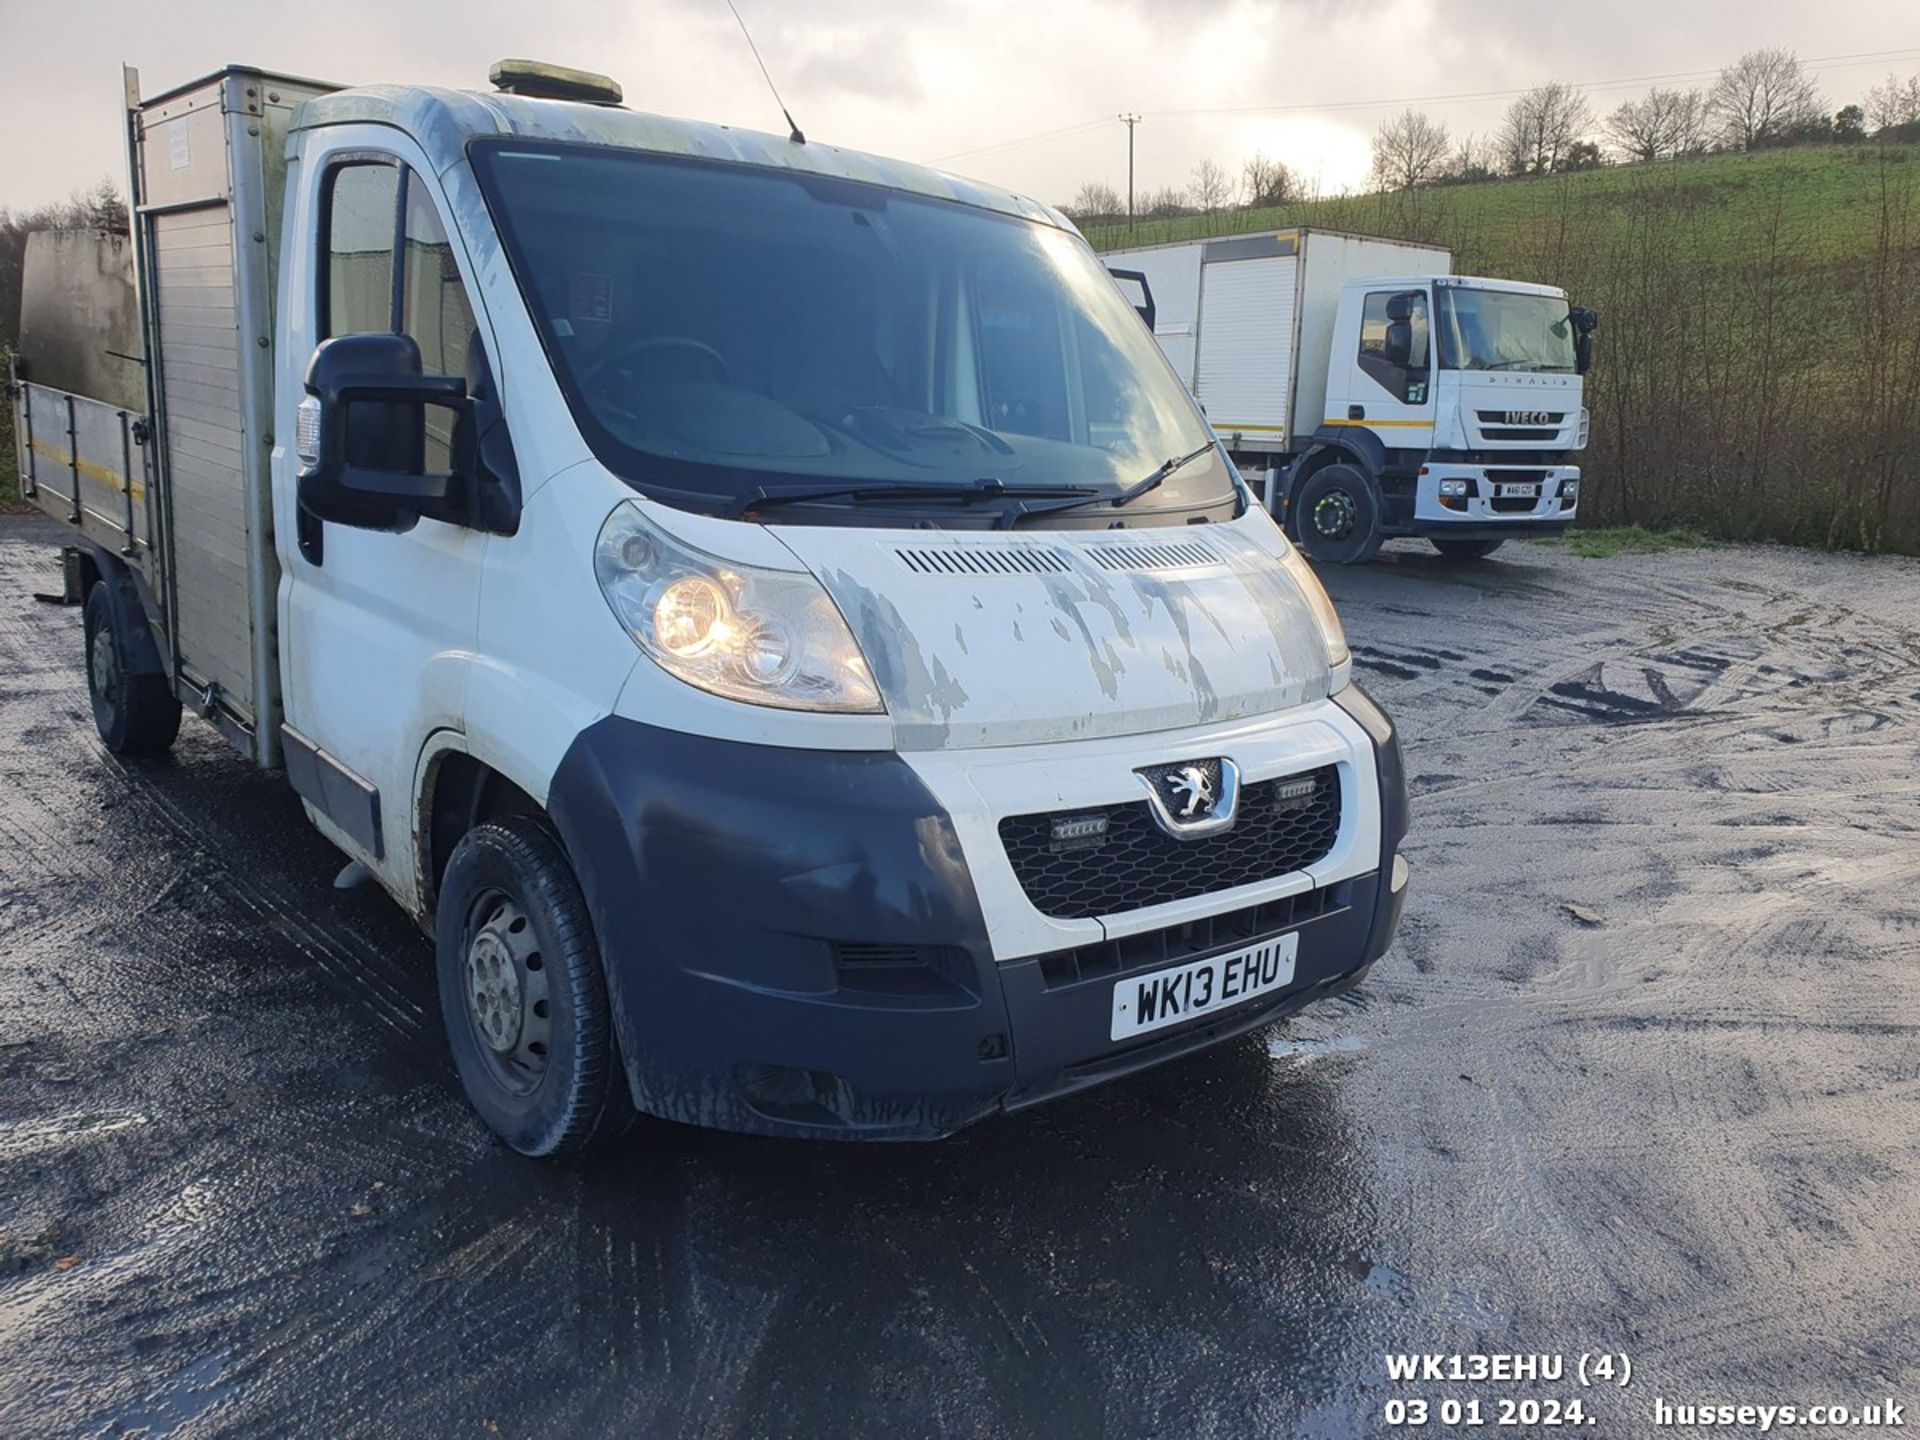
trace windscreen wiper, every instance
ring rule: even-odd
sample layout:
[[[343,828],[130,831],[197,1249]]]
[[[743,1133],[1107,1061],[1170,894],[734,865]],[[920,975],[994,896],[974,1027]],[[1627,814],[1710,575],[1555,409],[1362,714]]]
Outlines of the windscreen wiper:
[[[871,501],[934,499],[968,503],[1009,499],[1083,497],[1089,499],[1100,497],[1097,488],[1085,486],[1010,486],[995,477],[957,484],[884,483],[785,489],[758,487],[733,501],[722,514],[734,520],[766,507],[835,499]]]
[[[1111,494],[1098,493],[1065,500],[1060,503],[1025,509],[1020,513],[1028,515],[1055,513],[1102,503],[1117,507],[1123,506],[1157,488],[1175,472],[1214,449],[1217,442],[1211,440],[1187,454],[1169,459],[1143,478],[1122,490]]]

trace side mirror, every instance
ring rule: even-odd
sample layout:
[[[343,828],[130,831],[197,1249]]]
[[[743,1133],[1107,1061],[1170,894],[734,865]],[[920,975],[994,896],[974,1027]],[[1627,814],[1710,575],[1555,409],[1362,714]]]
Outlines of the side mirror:
[[[1591,368],[1593,349],[1593,336],[1598,324],[1597,312],[1589,308],[1570,308],[1569,317],[1574,329],[1576,372],[1583,375]]]
[[[1412,326],[1404,320],[1392,320],[1385,328],[1383,340],[1382,359],[1390,365],[1405,367],[1410,364],[1412,348]]]
[[[1124,294],[1128,283],[1138,285],[1140,299],[1131,302],[1151,332],[1154,328],[1157,309],[1146,274],[1140,271],[1110,268],[1109,272],[1116,282],[1121,282],[1120,287]]]
[[[300,508],[317,518],[364,529],[405,531],[423,516],[458,524],[466,522],[466,487],[458,474],[424,474],[426,406],[439,405],[463,412],[469,404],[463,377],[422,375],[419,347],[410,336],[386,333],[338,336],[319,345],[309,364],[299,419],[299,451],[303,463],[296,482]]]

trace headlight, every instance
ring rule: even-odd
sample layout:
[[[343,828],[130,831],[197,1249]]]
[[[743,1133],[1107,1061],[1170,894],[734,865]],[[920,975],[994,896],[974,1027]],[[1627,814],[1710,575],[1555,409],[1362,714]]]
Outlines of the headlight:
[[[747,703],[800,710],[871,714],[883,712],[879,694],[855,640],[826,590],[809,574],[732,564],[685,546],[648,522],[636,503],[624,501],[609,515],[596,541],[595,570],[602,592],[617,618],[650,657],[678,679],[719,696]]]
[[[1297,546],[1289,545],[1281,563],[1303,595],[1320,629],[1330,670],[1337,672],[1349,665],[1350,654],[1339,617],[1323,586]],[[1339,689],[1344,679],[1336,672],[1334,689]]]

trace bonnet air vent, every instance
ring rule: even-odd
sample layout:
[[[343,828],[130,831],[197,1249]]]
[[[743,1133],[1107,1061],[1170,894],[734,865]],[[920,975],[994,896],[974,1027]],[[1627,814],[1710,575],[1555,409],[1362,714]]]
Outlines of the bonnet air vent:
[[[950,549],[902,549],[895,552],[909,569],[922,574],[957,574],[1002,575],[1067,573],[1070,567],[1058,550],[1026,547],[970,547]]]
[[[1088,546],[1085,553],[1105,571],[1118,572],[1170,569],[1217,564],[1218,557],[1208,545],[1193,540],[1161,543],[1104,544]]]

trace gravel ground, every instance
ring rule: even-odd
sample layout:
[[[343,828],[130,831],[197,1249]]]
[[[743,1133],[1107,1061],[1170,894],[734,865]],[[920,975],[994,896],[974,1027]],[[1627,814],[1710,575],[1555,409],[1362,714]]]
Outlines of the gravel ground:
[[[339,861],[276,781],[254,774],[193,721],[170,762],[134,768],[105,756],[87,722],[77,613],[31,600],[57,584],[58,525],[0,519],[0,1435],[1382,1435],[1388,1399],[1540,1397],[1585,1399],[1596,1437],[1649,1435],[1653,1401],[1920,1402],[1920,850],[1915,843],[1920,708],[1920,564],[1739,547],[1593,561],[1514,544],[1486,565],[1450,570],[1411,544],[1331,580],[1366,684],[1401,722],[1414,783],[1413,888],[1402,938],[1362,991],[1189,1062],[923,1148],[778,1144],[649,1125],[609,1158],[567,1167],[524,1163],[494,1144],[459,1099],[433,1004],[428,947],[378,892],[330,890]],[[1391,1385],[1382,1356],[1399,1352],[1626,1353],[1629,1387]]]

